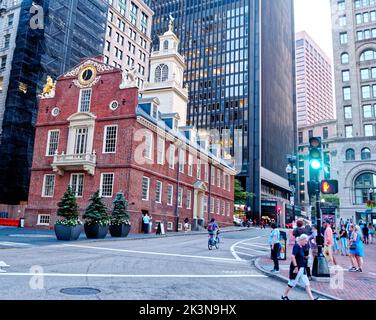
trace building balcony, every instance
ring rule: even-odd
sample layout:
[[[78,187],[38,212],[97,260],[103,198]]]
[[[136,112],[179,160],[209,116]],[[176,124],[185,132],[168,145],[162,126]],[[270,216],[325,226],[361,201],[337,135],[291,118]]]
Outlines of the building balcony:
[[[64,175],[64,171],[85,171],[89,174],[93,176],[95,172],[96,162],[96,155],[95,150],[93,153],[79,154],[64,154],[64,152],[60,155],[56,153],[52,164],[53,171],[58,173],[60,175]]]

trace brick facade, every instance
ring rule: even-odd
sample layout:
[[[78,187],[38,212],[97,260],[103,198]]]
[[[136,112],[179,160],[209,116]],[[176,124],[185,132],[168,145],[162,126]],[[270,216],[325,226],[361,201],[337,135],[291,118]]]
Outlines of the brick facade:
[[[104,64],[97,57],[83,61],[74,69],[58,79],[53,97],[41,99],[38,114],[29,199],[25,217],[25,226],[29,227],[52,228],[57,218],[56,213],[58,203],[70,183],[71,174],[79,173],[84,174],[82,197],[76,197],[82,214],[85,209],[92,194],[101,187],[101,173],[113,173],[112,197],[102,197],[111,212],[112,202],[117,192],[123,191],[128,202],[132,225],[132,232],[140,232],[142,211],[146,211],[151,214],[154,222],[163,221],[175,230],[178,181],[183,191],[182,207],[177,208],[181,223],[187,216],[191,223],[195,217],[206,223],[210,217],[214,217],[222,227],[233,224],[234,180],[235,171],[220,160],[199,148],[195,143],[188,143],[181,132],[168,132],[156,122],[139,112],[138,99],[138,89],[134,87],[119,89],[123,79],[121,70]],[[76,149],[77,136],[72,135],[72,131],[82,127],[82,123],[91,123],[93,130],[92,136],[89,129],[86,152],[96,157],[93,176],[79,161],[63,166],[58,163],[56,170],[57,157],[71,156],[69,142]],[[104,153],[105,126],[117,125],[116,144],[116,153]],[[169,149],[171,144],[175,145],[175,159],[178,159],[178,147],[185,149],[185,158],[184,173],[178,173],[178,163],[174,163],[174,170],[169,167]],[[89,112],[77,113],[80,103],[80,91],[92,87],[90,108]],[[83,69],[94,65],[97,79],[90,84],[82,85],[77,80]],[[59,137],[56,155],[47,156],[50,130],[59,130]],[[157,164],[157,136],[162,137],[165,142],[165,151],[164,164]],[[145,131],[152,135],[152,160],[145,159],[142,152],[145,148]],[[197,161],[193,160],[192,176],[188,175],[188,153],[197,154],[193,159],[201,158],[201,178],[197,177]],[[54,175],[53,193],[48,197],[43,196],[45,175]],[[143,189],[142,182],[144,177],[150,178],[149,200],[142,200]],[[156,203],[156,185],[158,180],[162,183],[162,192],[161,203]],[[40,214],[50,215],[50,224],[38,225],[38,218]],[[203,212],[195,205],[201,199],[207,200],[207,212]],[[167,205],[168,185],[173,185],[173,196],[172,205]],[[187,209],[187,191],[191,191],[191,207]],[[210,214],[210,198],[214,198],[214,213]],[[113,101],[118,101],[118,107],[115,111],[109,107]],[[52,110],[57,107],[61,110],[57,116],[52,115]],[[212,186],[210,174],[215,171],[216,175]],[[217,212],[217,199],[220,200],[220,213]],[[216,180],[219,171],[222,178]]]

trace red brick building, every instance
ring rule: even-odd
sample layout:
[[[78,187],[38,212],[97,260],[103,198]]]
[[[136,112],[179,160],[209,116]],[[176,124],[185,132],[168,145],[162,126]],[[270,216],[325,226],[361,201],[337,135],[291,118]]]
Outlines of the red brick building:
[[[76,193],[81,213],[85,210],[92,194],[99,189],[110,211],[112,207],[112,202],[117,192],[123,191],[129,204],[133,232],[141,232],[141,217],[144,211],[152,215],[154,227],[158,221],[164,222],[166,230],[176,230],[187,216],[193,227],[206,224],[209,218],[214,217],[221,226],[233,225],[234,179],[235,171],[224,162],[200,147],[195,140],[195,129],[179,123],[179,112],[163,113],[157,91],[154,98],[148,97],[141,100],[132,74],[124,75],[121,70],[103,63],[101,58],[91,58],[83,61],[72,70],[58,78],[54,88],[40,100],[36,131],[29,200],[25,215],[25,226],[32,227],[53,228],[56,219],[57,204],[70,184]]]

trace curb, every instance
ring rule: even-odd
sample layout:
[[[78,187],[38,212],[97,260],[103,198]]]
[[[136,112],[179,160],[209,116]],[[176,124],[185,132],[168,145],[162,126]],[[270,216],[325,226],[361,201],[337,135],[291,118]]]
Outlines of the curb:
[[[262,258],[258,257],[254,262],[255,267],[261,272],[265,274],[270,277],[285,283],[286,283],[290,280],[288,278],[274,273],[272,273],[266,270],[259,265],[259,260]],[[344,300],[326,293],[324,293],[311,287],[311,291],[316,294],[323,297],[328,298],[332,300],[337,300],[335,301]],[[304,288],[298,285],[297,288],[304,290]]]

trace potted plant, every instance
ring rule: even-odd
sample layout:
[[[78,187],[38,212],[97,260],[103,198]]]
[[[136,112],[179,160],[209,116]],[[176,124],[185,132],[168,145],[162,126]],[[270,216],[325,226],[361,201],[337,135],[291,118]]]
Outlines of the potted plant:
[[[71,190],[70,185],[58,204],[57,215],[63,217],[63,219],[57,221],[54,227],[56,236],[58,240],[62,240],[66,241],[77,240],[81,234],[82,228],[82,223],[79,219],[79,209],[74,192]]]
[[[110,222],[110,218],[107,214],[107,209],[100,196],[99,195],[99,190],[92,195],[90,200],[91,202],[85,211],[83,217],[86,221],[84,225],[85,235],[86,233],[87,238],[92,239],[101,239],[105,238],[108,232]]]
[[[120,192],[116,194],[115,200],[113,201],[114,207],[112,213],[110,228],[110,233],[112,237],[127,237],[129,233],[131,228],[130,219],[129,213],[127,209],[128,205],[127,201],[125,199],[124,194]]]

